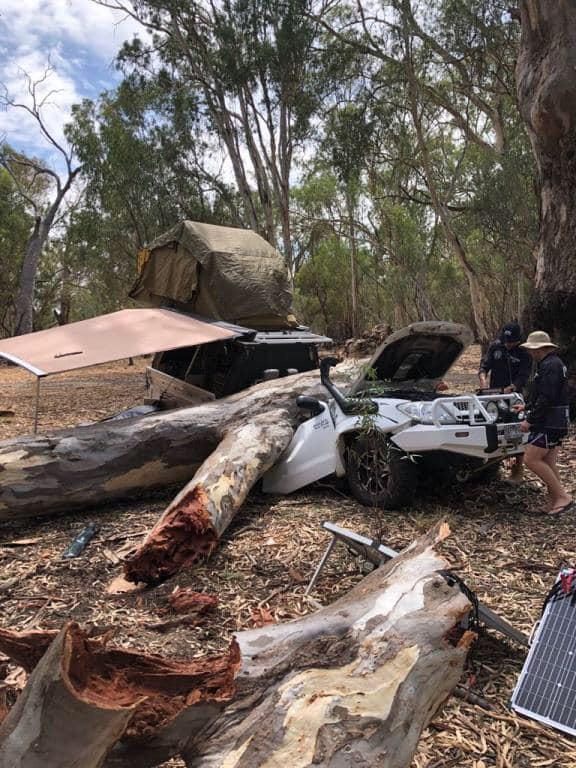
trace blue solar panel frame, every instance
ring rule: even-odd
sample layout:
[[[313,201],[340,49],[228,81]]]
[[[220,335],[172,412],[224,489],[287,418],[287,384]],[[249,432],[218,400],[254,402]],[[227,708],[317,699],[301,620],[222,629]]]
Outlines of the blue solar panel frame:
[[[511,707],[516,712],[576,737],[576,594],[572,588],[567,594],[560,591],[547,604],[541,619],[534,633],[530,649],[511,699]]]

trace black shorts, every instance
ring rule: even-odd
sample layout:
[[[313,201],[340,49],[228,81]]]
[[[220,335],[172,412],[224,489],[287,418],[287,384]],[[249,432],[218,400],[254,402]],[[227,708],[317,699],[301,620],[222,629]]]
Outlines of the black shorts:
[[[566,433],[555,430],[543,430],[530,431],[528,439],[528,444],[541,448],[549,450],[560,446]]]

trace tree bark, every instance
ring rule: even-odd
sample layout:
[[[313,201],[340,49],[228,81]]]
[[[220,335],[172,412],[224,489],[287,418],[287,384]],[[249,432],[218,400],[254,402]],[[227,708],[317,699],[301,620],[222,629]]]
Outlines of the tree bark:
[[[186,673],[185,663],[169,662],[119,649],[106,649],[102,641],[87,639],[69,626],[53,643],[44,660],[64,637],[81,637],[71,654],[70,696],[86,697],[86,686],[97,691],[109,710],[133,706],[134,714],[125,734],[112,745],[104,764],[106,768],[150,767],[181,753],[189,768],[268,768],[281,764],[295,768],[314,766],[338,768],[377,765],[381,768],[408,768],[422,730],[459,680],[472,634],[467,632],[455,645],[447,639],[471,607],[466,597],[438,573],[449,566],[434,548],[448,533],[447,525],[441,523],[388,563],[377,569],[337,602],[300,620],[240,633],[226,655],[186,663],[193,668]],[[50,664],[38,664],[19,700],[5,722],[2,748],[11,747],[11,765],[32,768],[37,764],[19,759],[36,753],[31,733],[48,733],[46,726],[56,715],[41,696],[40,681],[61,675],[57,653],[52,655]],[[52,758],[51,750],[88,751],[87,743],[96,740],[96,729],[90,727],[83,708],[73,705],[66,713],[67,744],[63,745],[62,730],[54,728],[43,744],[43,765],[69,765]],[[0,632],[0,648],[13,655],[9,644],[4,641]],[[89,758],[82,766],[98,765]],[[18,728],[23,738],[11,738]],[[103,715],[97,711],[94,722]]]
[[[35,223],[33,231],[27,243],[19,279],[19,289],[15,304],[15,318],[14,335],[22,335],[33,331],[33,306],[36,278],[41,251],[47,235],[44,231],[42,217],[37,217]]]
[[[228,653],[203,660],[175,662],[119,648],[107,647],[107,637],[91,639],[74,624],[68,624],[59,632],[14,633],[0,629],[0,649],[31,673],[27,685],[0,727],[0,765],[12,768],[100,768],[115,744],[119,751],[138,752],[135,762],[124,761],[122,765],[154,766],[170,757],[186,742],[190,721],[197,727],[213,719],[225,702],[231,699],[235,690],[234,678],[239,664],[237,645],[233,642]]]
[[[320,384],[318,370],[263,383],[224,399],[194,407],[159,413],[139,419],[107,422],[60,432],[50,436],[28,436],[0,442],[0,520],[13,520],[97,506],[147,490],[189,481],[196,470],[219,445],[229,432],[270,411],[284,411],[283,417],[293,426],[297,424],[299,413],[294,401],[297,395],[306,394],[326,399],[327,393]],[[342,381],[353,368],[340,365],[334,379]],[[226,462],[226,454],[219,452],[218,461]],[[265,464],[264,457],[260,457],[261,467]],[[270,444],[270,450],[278,450]]]
[[[243,503],[253,485],[277,460],[290,441],[294,431],[286,411],[272,411],[230,430],[224,439],[172,502],[134,555],[124,563],[124,573],[129,581],[152,584],[160,582],[213,551],[222,535]]]
[[[133,713],[134,706],[126,703],[97,706],[95,691],[85,691],[81,694],[74,688],[71,677],[71,661],[74,637],[65,629],[60,632],[38,664],[26,687],[0,727],[0,765],[13,768],[43,768],[48,765],[64,768],[98,768],[112,745],[122,736]]]
[[[39,262],[42,251],[52,228],[57,214],[64,199],[68,193],[80,169],[72,170],[68,161],[68,172],[67,177],[63,185],[57,182],[57,191],[54,199],[44,214],[37,216],[33,232],[28,241],[21,272],[19,292],[16,302],[15,336],[30,333],[33,329],[33,309],[36,280]]]
[[[576,76],[576,2],[569,0],[553,3],[542,0],[520,0],[521,38],[516,70],[517,92],[521,113],[527,127],[535,159],[539,204],[540,222],[535,289],[527,311],[527,326],[548,331],[562,348],[561,353],[571,369],[574,395],[576,384]]]

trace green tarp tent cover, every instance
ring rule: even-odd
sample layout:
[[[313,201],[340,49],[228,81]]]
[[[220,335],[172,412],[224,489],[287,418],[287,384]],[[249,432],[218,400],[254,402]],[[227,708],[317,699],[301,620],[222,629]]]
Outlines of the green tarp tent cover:
[[[169,306],[208,317],[235,323],[258,329],[288,328],[297,324],[291,313],[292,298],[287,270],[280,254],[260,236],[253,231],[212,225],[189,221],[183,221],[152,242],[140,267],[140,274],[130,293],[131,298],[146,306]]]

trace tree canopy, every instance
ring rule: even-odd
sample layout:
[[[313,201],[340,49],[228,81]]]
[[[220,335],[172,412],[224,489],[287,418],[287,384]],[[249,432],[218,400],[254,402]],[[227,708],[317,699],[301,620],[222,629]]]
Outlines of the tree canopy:
[[[478,340],[486,342],[504,321],[522,316],[534,279],[538,223],[531,146],[516,102],[515,69],[520,30],[503,1],[475,0],[464,4],[450,0],[389,0],[379,3],[302,0],[227,0],[209,5],[179,0],[113,0],[113,4],[141,22],[142,33],[118,52],[117,65],[123,77],[117,88],[76,106],[66,133],[80,164],[83,202],[71,211],[46,247],[35,304],[35,327],[55,322],[52,307],[71,304],[62,317],[77,318],[122,306],[134,275],[137,250],[182,218],[254,228],[281,250],[293,278],[300,319],[341,338],[377,322],[404,323],[420,319],[447,318],[470,324]],[[17,275],[32,212],[26,204],[0,205],[0,251],[9,275]],[[7,288],[0,298],[6,318],[12,292]],[[9,179],[0,179],[0,196],[10,196]]]

